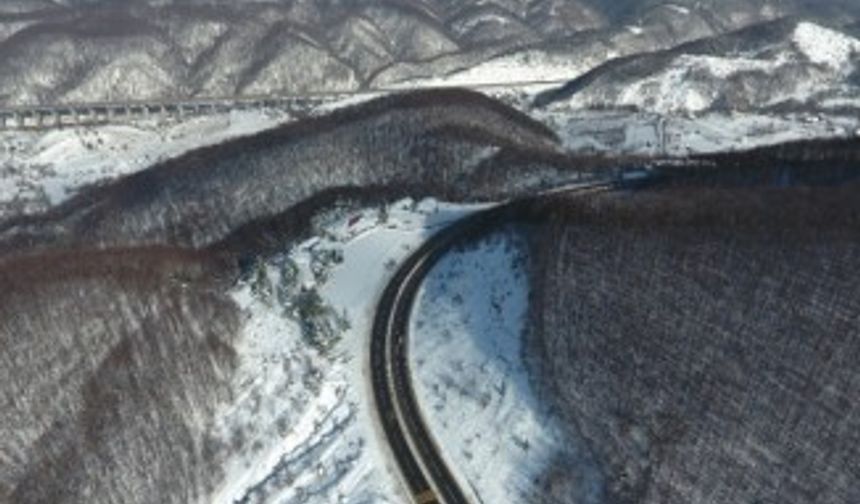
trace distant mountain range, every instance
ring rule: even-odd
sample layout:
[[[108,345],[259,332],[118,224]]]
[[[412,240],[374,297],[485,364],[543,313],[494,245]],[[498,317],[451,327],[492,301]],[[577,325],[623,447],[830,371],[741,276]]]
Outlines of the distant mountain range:
[[[694,40],[705,39],[787,16],[809,16],[810,2],[795,0],[715,1],[497,0],[468,2],[448,0],[286,0],[278,2],[147,1],[11,0],[0,5],[0,99],[4,105],[214,96],[341,91],[426,84],[477,84],[494,82],[574,79],[613,59],[670,49]],[[844,23],[857,17],[860,6],[838,1],[815,6],[815,15]]]

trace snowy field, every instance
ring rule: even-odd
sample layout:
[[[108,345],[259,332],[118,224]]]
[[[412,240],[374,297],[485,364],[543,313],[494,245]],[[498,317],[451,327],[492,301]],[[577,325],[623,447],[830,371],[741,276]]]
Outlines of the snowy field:
[[[14,130],[0,131],[0,217],[13,214],[38,212],[63,201],[83,187],[138,171],[158,162],[196,148],[264,130],[290,120],[290,116],[283,112],[265,111],[237,111],[186,119],[144,120],[126,125],[108,125],[69,127],[51,130]]]
[[[529,83],[538,92],[575,78],[607,60],[618,56],[612,52],[599,52],[583,55],[551,54],[538,50],[527,50],[493,58],[473,66],[438,77],[406,80],[389,85],[389,89],[408,89],[428,87],[448,87],[489,88],[505,85],[516,87]]]
[[[469,248],[448,253],[433,269],[419,292],[412,316],[410,347],[416,392],[430,431],[437,439],[440,450],[461,481],[463,489],[471,494],[475,502],[499,504],[530,502],[529,495],[540,495],[539,477],[566,444],[565,451],[576,450],[562,434],[557,424],[541,407],[531,387],[528,373],[522,358],[521,338],[524,331],[528,297],[528,279],[526,275],[525,245],[514,232],[497,232]]]
[[[218,420],[211,429],[218,444],[231,446],[232,454],[225,467],[225,483],[211,501],[218,504],[247,503],[311,504],[350,503],[404,503],[395,467],[390,465],[383,433],[377,430],[369,380],[369,335],[377,299],[397,265],[433,233],[477,208],[444,204],[433,200],[404,200],[390,206],[371,209],[340,209],[319,217],[315,237],[285,251],[269,261],[251,267],[233,295],[247,317],[237,350],[242,367],[233,380],[234,400],[224,404]]]

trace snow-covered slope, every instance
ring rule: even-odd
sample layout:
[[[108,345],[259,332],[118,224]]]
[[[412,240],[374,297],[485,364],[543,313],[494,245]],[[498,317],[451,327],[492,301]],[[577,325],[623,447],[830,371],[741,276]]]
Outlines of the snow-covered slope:
[[[626,17],[627,23],[602,26],[600,30],[578,33],[562,40],[553,40],[543,43],[539,41],[520,48],[513,48],[466,65],[432,66],[423,71],[412,69],[418,75],[398,75],[396,68],[386,69],[377,76],[372,83],[383,87],[438,86],[485,86],[489,84],[514,84],[529,81],[553,83],[574,79],[599,66],[616,58],[668,49],[693,40],[709,37],[757,23],[768,21],[784,14],[783,10],[766,4],[760,8],[754,5],[710,6],[697,4],[694,9],[671,3],[667,3],[654,8],[647,8],[637,15]],[[720,16],[724,12],[731,12],[734,16]]]
[[[254,265],[233,294],[244,314],[243,330],[235,346],[240,365],[232,379],[233,399],[222,404],[211,431],[217,443],[233,447],[223,465],[222,482],[210,501],[215,504],[252,503],[304,503],[309,504],[396,503],[404,500],[395,467],[391,466],[383,432],[377,430],[369,381],[368,338],[377,299],[398,263],[435,231],[471,211],[470,207],[449,205],[432,200],[404,200],[389,206],[370,209],[346,209],[319,216],[313,238],[286,249],[271,259]]]
[[[837,30],[808,22],[780,21],[760,30],[755,28],[710,40],[701,41],[664,52],[612,62],[601,67],[557,92],[547,93],[537,101],[552,106],[578,109],[589,108],[633,107],[640,110],[665,114],[693,114],[711,111],[826,110],[860,107],[860,91],[856,79],[860,40]]]
[[[854,68],[852,60],[855,60],[860,52],[860,40],[830,29],[825,28],[810,22],[801,22],[794,31],[793,40],[798,49],[812,62],[821,65],[825,65],[837,71],[843,71]]]
[[[49,131],[0,131],[0,218],[42,211],[65,200],[82,188],[92,184],[101,183],[142,169],[195,148],[270,128],[289,120],[289,116],[280,112],[266,112],[246,111],[164,122],[142,121],[127,125],[89,126]]]
[[[495,233],[461,250],[450,252],[432,269],[418,294],[411,324],[411,356],[417,394],[430,430],[436,438],[443,456],[462,480],[461,486],[473,495],[474,501],[498,504],[551,501],[544,478],[547,467],[559,460],[581,461],[585,459],[580,451],[585,449],[566,442],[556,422],[532,390],[532,379],[525,368],[522,342],[529,292],[524,245],[520,236],[509,230]],[[600,477],[586,463],[568,469],[581,477],[578,484],[555,490],[567,502],[589,503],[599,502],[596,482]]]

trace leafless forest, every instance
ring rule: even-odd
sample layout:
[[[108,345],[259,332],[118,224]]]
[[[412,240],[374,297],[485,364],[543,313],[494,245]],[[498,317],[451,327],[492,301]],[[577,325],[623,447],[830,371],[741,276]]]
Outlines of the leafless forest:
[[[499,194],[499,190],[467,182],[499,148],[555,152],[555,137],[546,128],[511,109],[474,93],[443,91],[388,98],[191,153],[101,187],[95,187],[43,215],[9,220],[1,225],[4,251],[0,256],[0,345],[7,350],[0,358],[0,402],[0,502],[196,502],[206,497],[220,480],[217,471],[226,446],[208,436],[215,404],[225,401],[236,359],[233,343],[241,326],[239,310],[226,293],[238,278],[237,260],[265,252],[265,245],[295,239],[314,213],[346,197],[373,201],[397,195],[433,195],[461,199],[482,199]]]
[[[413,187],[417,196],[433,194],[454,199],[481,200],[493,195],[486,188],[466,183],[485,159],[504,146],[533,152],[556,151],[555,136],[541,124],[480,94],[455,90],[422,92],[385,98],[315,119],[294,123],[250,137],[199,150],[83,194],[43,216],[14,220],[0,225],[0,248],[33,250],[48,247],[79,245],[94,247],[164,244],[201,247],[225,238],[234,229],[253,220],[279,214],[318,193],[330,189],[374,186]]]
[[[607,502],[628,503],[788,502],[803,503],[850,503],[860,498],[860,424],[856,394],[860,380],[857,365],[860,354],[860,276],[860,205],[856,197],[858,185],[781,188],[771,186],[719,188],[693,183],[570,200],[534,229],[534,299],[529,344],[545,398],[553,403],[569,427],[569,435],[587,442],[591,457],[606,479],[603,489]],[[570,496],[546,492],[549,502],[569,502]],[[571,479],[577,479],[577,467],[568,465]]]
[[[434,90],[386,98],[190,153],[82,194],[44,214],[0,222],[0,347],[0,445],[0,502],[195,502],[208,495],[219,480],[216,468],[228,447],[207,436],[215,404],[230,393],[228,383],[237,362],[233,343],[241,325],[239,310],[225,293],[238,277],[238,259],[264,254],[267,245],[295,239],[314,213],[347,196],[369,202],[405,195],[476,201],[520,196],[582,172],[612,176],[619,163],[635,167],[647,160],[573,159],[562,152],[550,130],[522,114],[473,92]],[[544,391],[570,426],[570,435],[587,439],[593,461],[605,476],[608,502],[786,502],[851,502],[856,499],[858,428],[854,392],[860,385],[857,259],[860,212],[855,185],[814,188],[705,188],[686,181],[688,173],[719,173],[779,182],[781,170],[758,171],[774,159],[788,166],[802,159],[810,169],[796,172],[820,181],[818,168],[856,162],[856,141],[797,144],[733,155],[701,157],[686,165],[651,166],[683,184],[551,202],[530,215],[535,229],[533,329],[528,336]],[[538,499],[568,503],[580,469],[563,457],[545,473],[549,490]]]
[[[152,502],[155,495],[162,502],[188,503],[205,494],[217,478],[215,470],[221,447],[208,441],[204,435],[215,402],[229,392],[224,384],[236,360],[230,344],[239,326],[238,313],[218,283],[225,266],[202,254],[158,248],[102,252],[64,252],[2,262],[0,269],[0,342],[5,350],[0,358],[0,380],[3,384],[0,412],[0,502]]]

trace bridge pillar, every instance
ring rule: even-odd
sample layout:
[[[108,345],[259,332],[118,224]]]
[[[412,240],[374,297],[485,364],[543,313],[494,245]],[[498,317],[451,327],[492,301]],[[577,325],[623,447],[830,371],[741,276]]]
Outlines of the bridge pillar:
[[[174,117],[178,117],[179,113],[177,108],[175,104],[168,104],[163,107],[163,113],[166,118]]]
[[[59,126],[64,126],[69,125],[72,121],[69,119],[74,117],[72,109],[58,109],[57,114],[57,121]]]

